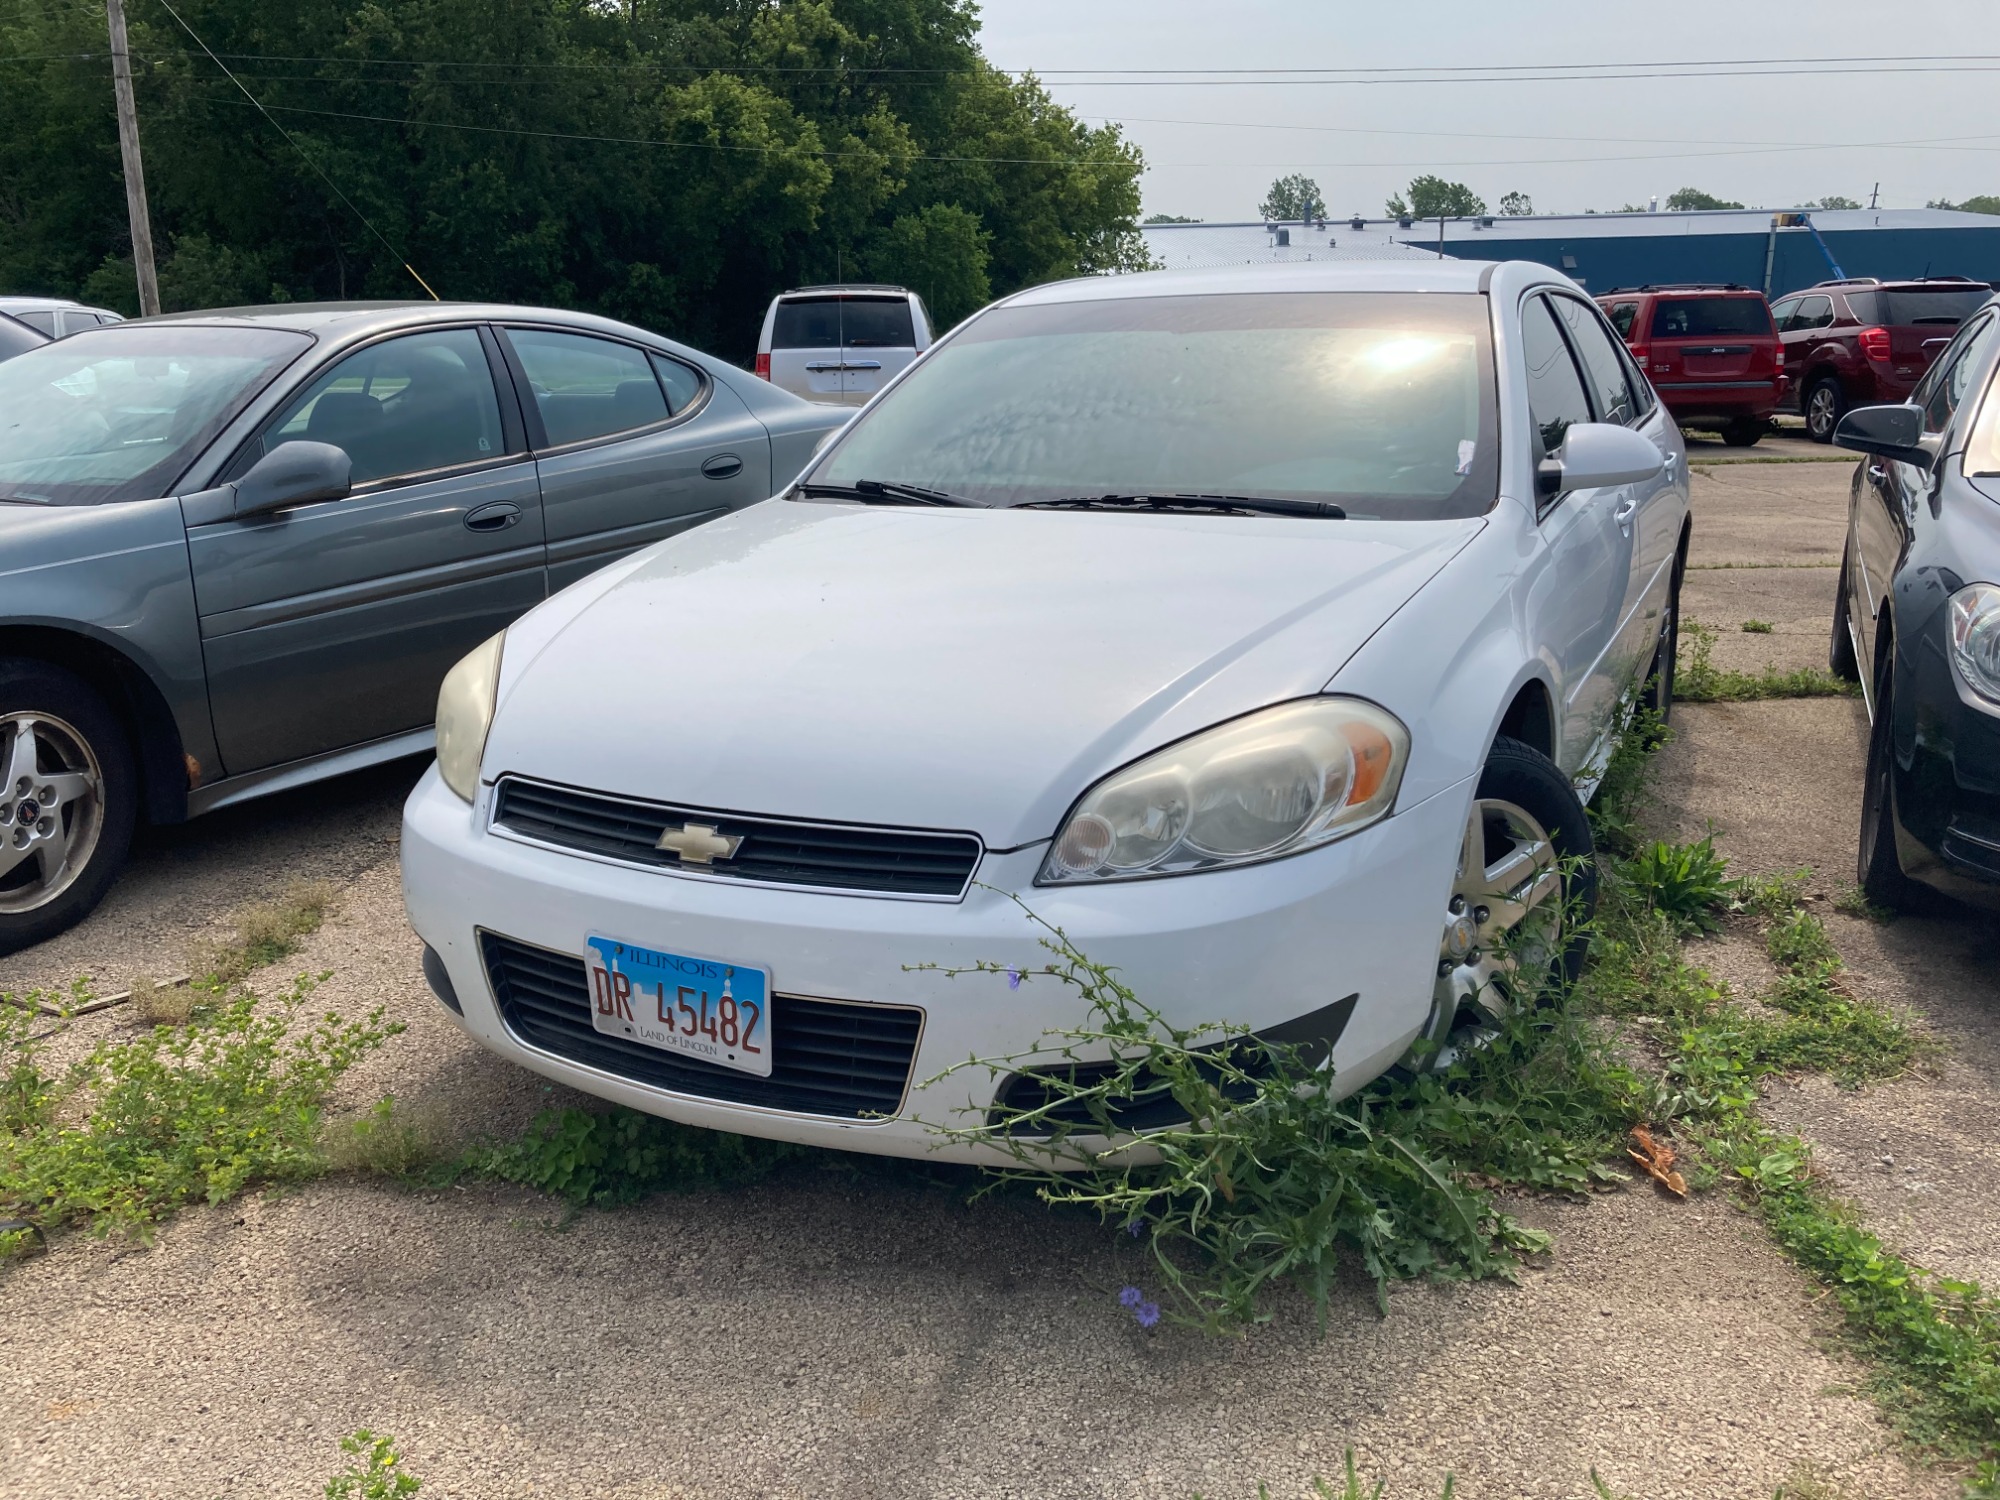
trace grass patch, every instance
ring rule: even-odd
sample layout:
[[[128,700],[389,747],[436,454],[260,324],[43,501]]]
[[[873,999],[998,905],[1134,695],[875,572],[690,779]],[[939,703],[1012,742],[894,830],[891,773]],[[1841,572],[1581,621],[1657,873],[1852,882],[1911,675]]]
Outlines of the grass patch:
[[[402,1467],[402,1459],[390,1438],[362,1429],[341,1440],[341,1449],[351,1462],[322,1488],[325,1500],[395,1500],[416,1494],[422,1489],[422,1482]]]
[[[0,1121],[0,1213],[33,1221],[45,1230],[68,1224],[148,1238],[157,1221],[189,1202],[220,1203],[254,1183],[297,1180],[324,1168],[319,1142],[321,1112],[337,1078],[402,1028],[375,1011],[360,1021],[306,1013],[315,981],[303,977],[268,1002],[243,989],[219,999],[211,1012],[181,1028],[161,1027],[135,1039],[103,1042],[59,1080],[41,1070],[39,1041],[14,1019],[12,1007],[0,1019],[0,1051],[5,1051],[5,1115]]]
[[[1778,698],[1853,697],[1858,691],[1857,685],[1838,679],[1824,669],[1807,667],[1784,670],[1769,666],[1756,673],[1715,667],[1711,659],[1717,636],[1712,628],[1687,619],[1681,625],[1682,654],[1676,666],[1675,696],[1687,702],[1736,702]]]
[[[194,988],[220,994],[255,971],[295,954],[303,939],[316,931],[336,903],[338,892],[331,882],[294,880],[288,883],[274,899],[251,906],[238,916],[236,933],[227,940],[199,944],[189,956]]]
[[[805,1147],[695,1128],[623,1108],[600,1112],[569,1108],[541,1114],[520,1140],[503,1145],[474,1148],[446,1169],[452,1175],[462,1173],[521,1184],[561,1197],[577,1206],[617,1206],[657,1192],[681,1192],[746,1185],[767,1177],[786,1162],[808,1155]]]
[[[1742,633],[1768,635],[1773,633],[1775,627],[1769,622],[1758,620],[1744,620],[1740,626]]]

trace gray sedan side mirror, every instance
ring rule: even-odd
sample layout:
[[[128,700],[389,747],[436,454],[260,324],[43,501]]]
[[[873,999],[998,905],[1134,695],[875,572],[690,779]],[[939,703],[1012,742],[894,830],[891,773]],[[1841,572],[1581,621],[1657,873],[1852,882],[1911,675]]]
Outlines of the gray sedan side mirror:
[[[1545,497],[1572,491],[1642,482],[1657,477],[1665,467],[1662,454],[1651,440],[1629,428],[1609,423],[1578,423],[1566,428],[1561,449],[1541,465],[1538,488]]]
[[[290,506],[345,498],[351,491],[351,459],[341,447],[321,442],[293,440],[284,442],[265,455],[235,483],[232,513],[237,518],[265,514]]]
[[[1934,456],[1933,450],[1925,445],[1921,409],[1909,403],[1860,407],[1846,413],[1836,427],[1832,440],[1839,447],[1924,467],[1930,467]]]

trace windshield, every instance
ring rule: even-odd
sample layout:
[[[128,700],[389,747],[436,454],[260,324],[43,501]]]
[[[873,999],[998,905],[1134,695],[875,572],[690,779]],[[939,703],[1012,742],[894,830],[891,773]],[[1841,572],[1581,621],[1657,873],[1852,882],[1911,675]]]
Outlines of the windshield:
[[[1483,295],[1330,292],[1151,297],[994,309],[962,328],[843,434],[810,476],[812,484],[852,485],[861,480],[921,486],[989,506],[1119,494],[1221,494],[1331,502],[1359,518],[1431,519],[1481,514],[1497,495],[1497,425],[1487,303]]]
[[[213,328],[167,324],[150,326],[121,325],[82,333],[0,363],[0,498],[75,505],[163,495],[198,451],[273,374],[311,345],[306,335],[274,329]]]

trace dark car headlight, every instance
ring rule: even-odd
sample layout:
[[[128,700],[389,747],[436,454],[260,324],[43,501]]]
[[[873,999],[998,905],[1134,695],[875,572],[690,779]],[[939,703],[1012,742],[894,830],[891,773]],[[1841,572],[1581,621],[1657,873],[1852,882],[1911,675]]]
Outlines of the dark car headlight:
[[[1949,601],[1948,618],[1952,659],[1961,677],[1974,692],[1987,701],[2000,706],[2000,586],[1982,582],[1967,585],[1956,592]]]

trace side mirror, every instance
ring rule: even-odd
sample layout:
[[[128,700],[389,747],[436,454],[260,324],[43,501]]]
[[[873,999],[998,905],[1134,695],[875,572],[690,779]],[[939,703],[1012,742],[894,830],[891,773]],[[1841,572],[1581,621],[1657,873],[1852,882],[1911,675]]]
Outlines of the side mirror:
[[[1934,456],[1932,449],[1925,445],[1921,410],[1911,403],[1859,407],[1841,417],[1833,435],[1832,442],[1842,448],[1924,467],[1930,467]]]
[[[234,485],[233,517],[240,518],[270,513],[280,509],[313,502],[346,498],[351,489],[351,459],[338,445],[294,439],[280,444],[257,462]]]
[[[1537,486],[1545,498],[1567,492],[1641,482],[1657,477],[1664,469],[1664,457],[1652,441],[1630,428],[1608,423],[1576,423],[1567,429],[1559,452],[1542,463]]]

